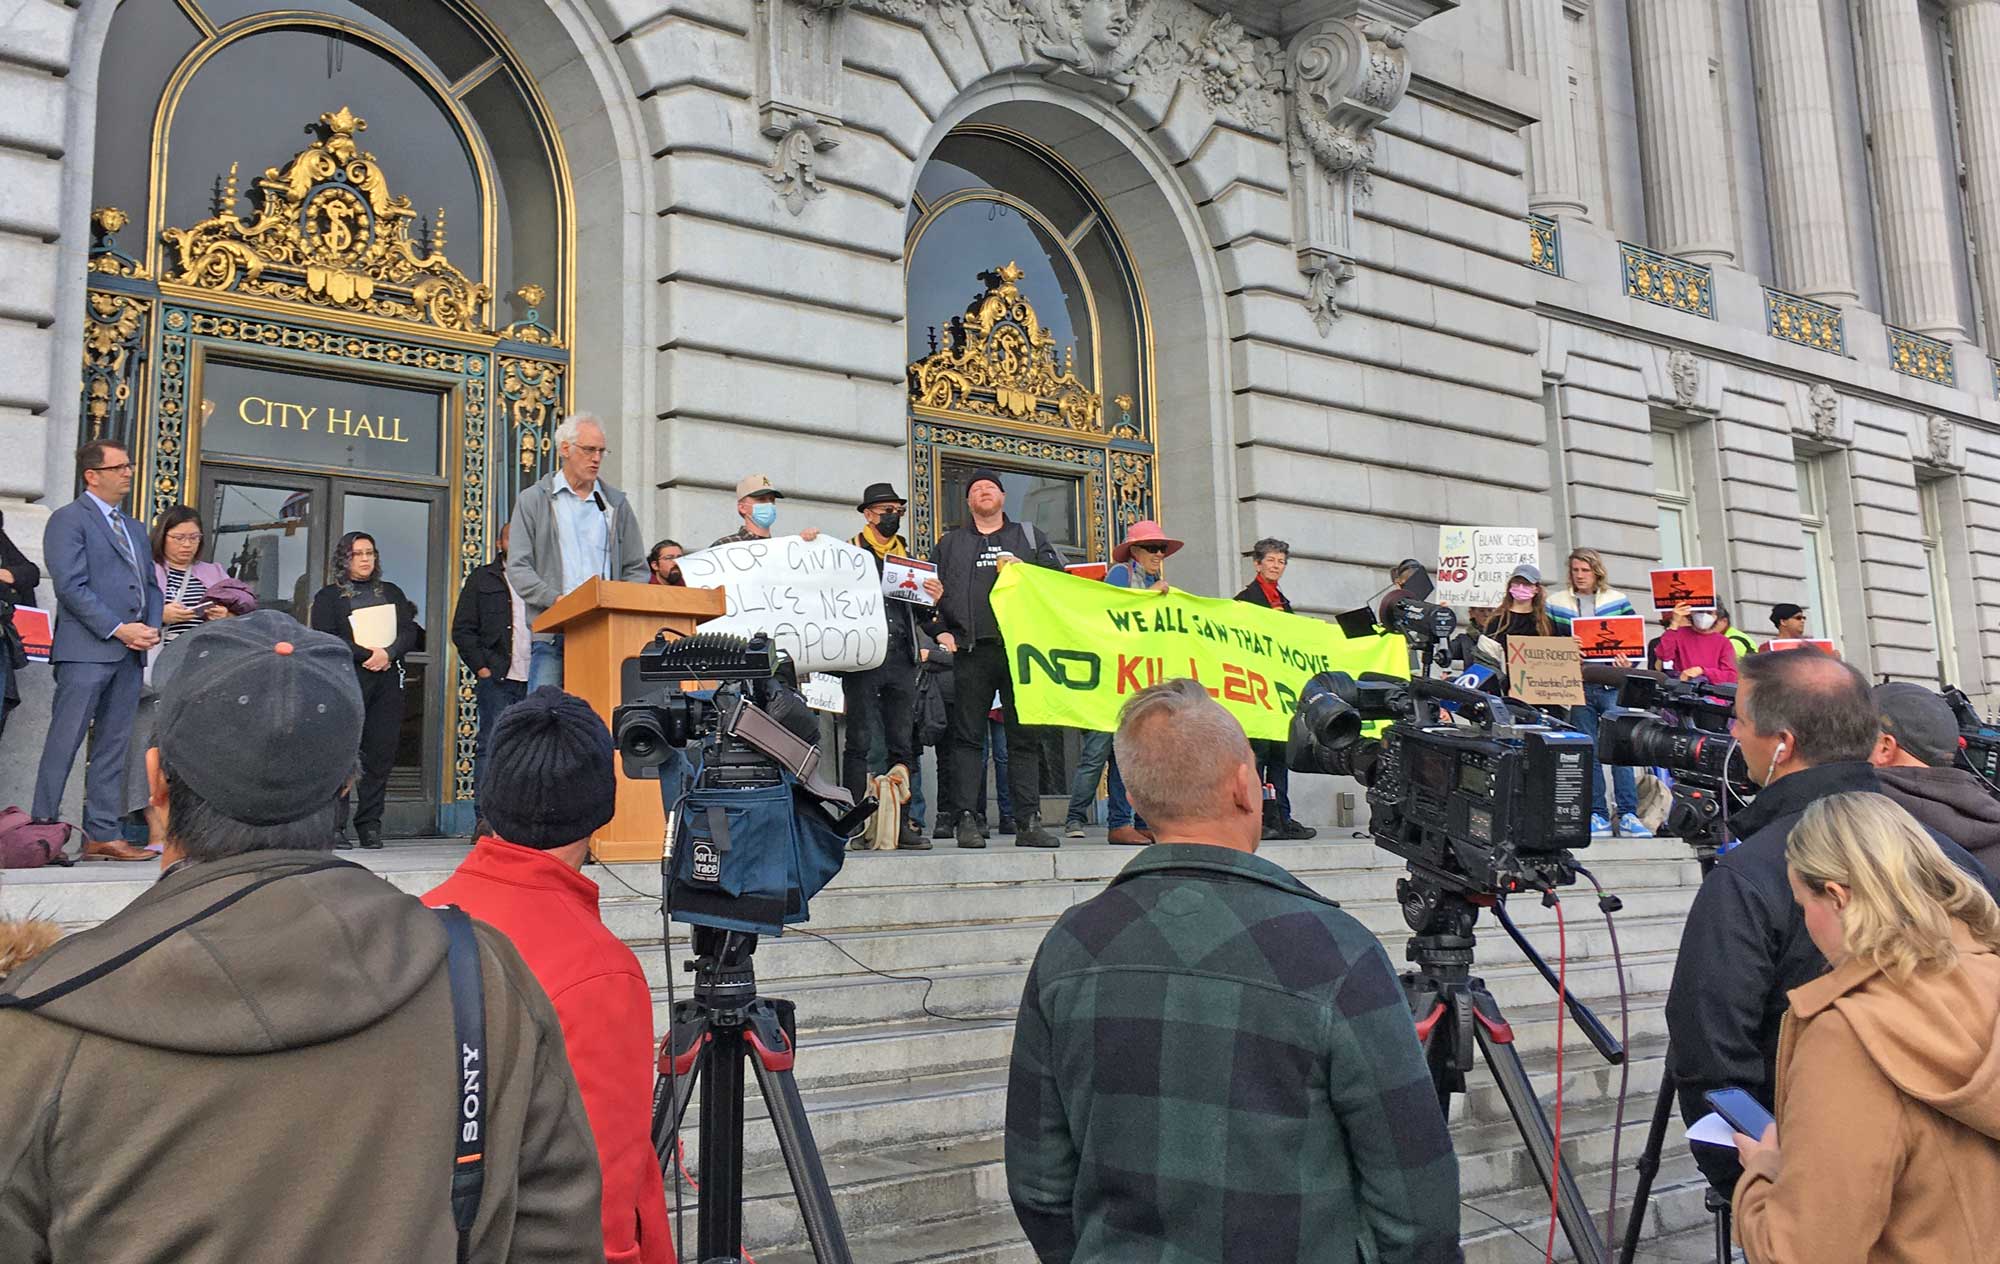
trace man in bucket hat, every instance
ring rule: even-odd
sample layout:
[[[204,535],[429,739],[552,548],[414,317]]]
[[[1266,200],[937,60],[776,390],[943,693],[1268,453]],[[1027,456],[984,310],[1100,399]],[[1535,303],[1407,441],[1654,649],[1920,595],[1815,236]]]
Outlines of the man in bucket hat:
[[[493,928],[472,924],[484,1011],[483,1057],[467,1068],[456,1031],[446,929],[439,916],[366,869],[331,857],[336,797],[355,764],[364,711],[348,645],[270,610],[204,625],[166,648],[149,775],[154,802],[166,812],[161,880],[102,924],[64,939],[0,987],[0,1261],[111,1264],[235,1264],[239,1261],[569,1261],[602,1257],[597,1160],[554,1010],[515,949]],[[483,1187],[462,1256],[451,1194],[466,1100],[480,1110]]]
[[[945,590],[934,574],[920,584],[924,601],[884,599],[888,644],[883,663],[873,669],[841,674],[845,709],[842,782],[858,801],[870,791],[869,756],[879,729],[887,754],[888,783],[882,787],[879,810],[899,813],[898,849],[929,850],[932,846],[920,823],[902,809],[909,796],[892,778],[896,767],[904,768],[908,785],[914,786],[920,768],[913,734],[917,667],[919,660],[918,626],[936,633],[935,605]],[[871,554],[880,577],[888,557],[911,558],[909,542],[900,534],[906,502],[889,482],[868,485],[856,507],[865,524],[849,542]]]
[[[1112,747],[1112,733],[1090,731],[1083,735],[1078,765],[1072,783],[1070,803],[1066,815],[1065,834],[1070,837],[1084,837],[1088,812],[1095,798],[1100,777],[1108,774],[1107,807],[1108,842],[1118,845],[1143,845],[1153,840],[1142,819],[1138,818],[1129,802]],[[1165,560],[1184,546],[1183,540],[1168,537],[1156,520],[1142,520],[1134,523],[1113,553],[1114,564],[1107,571],[1104,582],[1123,588],[1167,592],[1169,587],[1164,577]]]

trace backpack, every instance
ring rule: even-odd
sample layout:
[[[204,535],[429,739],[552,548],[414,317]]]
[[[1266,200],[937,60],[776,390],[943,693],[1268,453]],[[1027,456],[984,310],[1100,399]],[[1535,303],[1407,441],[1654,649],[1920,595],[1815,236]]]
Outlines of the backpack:
[[[41,823],[34,821],[28,812],[17,806],[10,806],[0,811],[0,869],[30,869],[50,865],[67,866],[74,863],[64,849],[74,827],[60,822]]]

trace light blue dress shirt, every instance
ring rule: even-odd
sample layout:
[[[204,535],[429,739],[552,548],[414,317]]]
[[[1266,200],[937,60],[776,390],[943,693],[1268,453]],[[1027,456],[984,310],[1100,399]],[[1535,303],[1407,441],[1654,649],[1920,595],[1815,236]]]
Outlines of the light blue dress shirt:
[[[594,482],[584,495],[579,496],[560,473],[556,475],[552,503],[560,548],[564,591],[572,591],[591,577],[607,576],[606,562],[609,546],[609,527],[606,513],[599,511],[593,498],[599,488]]]

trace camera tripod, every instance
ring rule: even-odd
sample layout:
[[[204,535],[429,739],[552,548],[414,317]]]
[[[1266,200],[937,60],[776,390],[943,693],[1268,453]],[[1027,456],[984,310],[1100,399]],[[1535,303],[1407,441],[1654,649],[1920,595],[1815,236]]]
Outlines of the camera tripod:
[[[1544,1187],[1553,1190],[1558,1219],[1576,1260],[1583,1264],[1606,1264],[1609,1257],[1595,1222],[1569,1169],[1559,1166],[1552,1128],[1539,1102],[1514,1041],[1514,1032],[1482,979],[1472,975],[1475,924],[1482,904],[1494,907],[1504,927],[1546,979],[1553,974],[1493,900],[1446,890],[1422,878],[1405,878],[1397,884],[1406,919],[1414,931],[1406,953],[1416,968],[1401,975],[1442,1111],[1448,1115],[1451,1094],[1465,1092],[1475,1048],[1484,1057]],[[1563,998],[1592,1043],[1614,1064],[1625,1057],[1618,1043],[1581,1001],[1567,995]]]
[[[742,1257],[744,1065],[748,1057],[766,1103],[815,1259],[821,1264],[852,1264],[852,1258],[792,1069],[796,1054],[794,1007],[790,1001],[758,996],[752,961],[757,935],[697,925],[693,930],[695,984],[691,998],[674,1005],[669,1037],[661,1053],[652,1129],[656,1153],[671,1180],[680,1123],[698,1084],[702,1094],[698,1157],[701,1184],[696,1249],[690,1264],[737,1264]]]

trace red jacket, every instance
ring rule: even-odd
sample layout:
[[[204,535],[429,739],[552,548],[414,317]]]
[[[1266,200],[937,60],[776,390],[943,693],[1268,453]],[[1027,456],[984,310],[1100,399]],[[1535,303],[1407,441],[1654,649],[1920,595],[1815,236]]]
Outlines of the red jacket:
[[[552,1001],[599,1154],[602,1177],[602,1225],[608,1264],[675,1264],[662,1178],[650,1137],[655,1052],[651,992],[637,957],[600,921],[597,885],[547,852],[483,836],[452,876],[423,897],[431,907],[454,904],[508,936]]]

